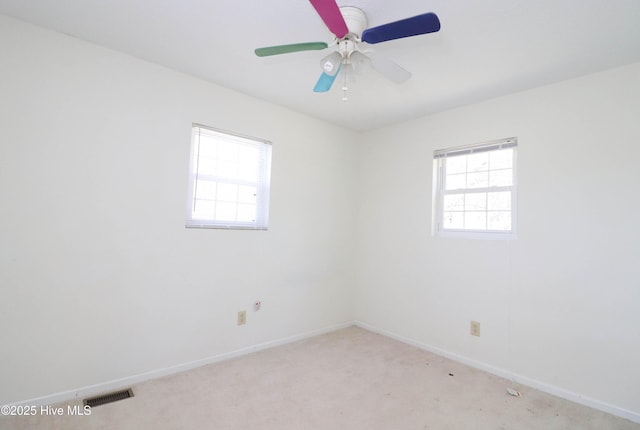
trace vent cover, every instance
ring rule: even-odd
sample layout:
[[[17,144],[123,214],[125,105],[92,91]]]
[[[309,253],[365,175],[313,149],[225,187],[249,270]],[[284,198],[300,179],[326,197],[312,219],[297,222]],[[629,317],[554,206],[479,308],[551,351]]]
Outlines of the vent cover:
[[[86,406],[94,407],[114,402],[128,398],[133,397],[133,392],[131,388],[123,390],[109,393],[92,398],[84,399],[83,403]]]

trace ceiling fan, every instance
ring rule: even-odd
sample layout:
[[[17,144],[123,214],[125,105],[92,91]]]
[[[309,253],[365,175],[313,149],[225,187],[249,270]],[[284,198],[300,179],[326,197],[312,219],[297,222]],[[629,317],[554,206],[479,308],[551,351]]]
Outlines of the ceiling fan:
[[[339,7],[335,0],[309,0],[327,27],[336,36],[331,46],[336,46],[336,50],[321,60],[322,72],[314,88],[314,92],[328,92],[339,74],[343,80],[343,101],[347,100],[346,92],[348,88],[348,80],[353,72],[354,67],[369,64],[376,70],[394,82],[401,83],[411,78],[411,73],[392,61],[376,55],[370,56],[363,52],[365,44],[375,44],[396,39],[436,32],[440,30],[440,21],[435,13],[426,13],[375,27],[367,28],[368,22],[365,14],[360,8],[348,6]],[[312,50],[322,50],[328,48],[329,44],[322,42],[308,42],[266,47],[255,49],[255,54],[260,57]]]

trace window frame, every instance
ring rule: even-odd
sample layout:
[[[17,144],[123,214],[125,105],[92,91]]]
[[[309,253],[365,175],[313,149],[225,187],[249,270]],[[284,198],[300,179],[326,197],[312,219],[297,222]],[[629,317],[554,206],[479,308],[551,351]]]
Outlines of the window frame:
[[[189,179],[186,220],[185,227],[190,228],[228,229],[249,230],[268,230],[270,193],[272,144],[270,141],[236,133],[196,123],[192,123],[189,169]],[[234,184],[238,186],[256,186],[256,219],[252,222],[194,218],[194,210],[196,202],[197,185],[199,177],[208,177],[210,182],[215,182],[216,186],[221,183]],[[199,172],[199,140],[203,132],[224,140],[242,145],[256,146],[260,149],[260,160],[256,174],[257,178],[255,182],[244,180],[239,178],[223,177],[218,174],[204,174]],[[236,197],[235,204],[240,203]]]
[[[518,146],[517,137],[509,138],[437,150],[433,154],[433,189],[432,220],[432,236],[451,237],[477,239],[517,239],[517,160]],[[509,191],[511,195],[511,230],[450,229],[444,229],[444,195],[498,192]],[[453,190],[445,190],[446,182],[446,165],[445,161],[449,156],[468,155],[481,152],[490,152],[513,147],[512,170],[512,184],[509,186],[468,188],[460,188]]]

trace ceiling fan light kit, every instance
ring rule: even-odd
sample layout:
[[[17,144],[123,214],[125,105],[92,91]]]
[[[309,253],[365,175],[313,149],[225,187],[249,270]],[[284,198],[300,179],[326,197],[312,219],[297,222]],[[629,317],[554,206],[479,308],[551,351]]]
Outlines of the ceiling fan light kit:
[[[342,63],[343,57],[340,52],[336,51],[330,54],[321,60],[321,65],[324,73],[329,74],[327,75],[333,76],[337,74]]]
[[[343,102],[348,100],[347,93],[349,83],[353,81],[354,66],[369,64],[377,71],[392,81],[398,83],[406,82],[412,74],[393,61],[377,55],[372,58],[363,53],[361,47],[362,43],[373,44],[440,31],[440,21],[435,13],[427,13],[367,29],[368,25],[366,14],[360,8],[349,6],[338,7],[336,0],[309,0],[327,27],[335,36],[333,44],[336,50],[320,60],[321,74],[313,90],[318,93],[330,91],[339,73],[342,79]],[[255,54],[260,57],[312,50],[323,50],[330,46],[324,42],[308,42],[259,48],[255,50]]]

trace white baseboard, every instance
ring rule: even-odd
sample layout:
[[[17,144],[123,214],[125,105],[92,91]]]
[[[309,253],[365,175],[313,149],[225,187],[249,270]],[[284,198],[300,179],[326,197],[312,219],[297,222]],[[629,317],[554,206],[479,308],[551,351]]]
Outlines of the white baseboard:
[[[349,321],[279,339],[258,344],[194,361],[123,378],[44,396],[13,403],[11,405],[18,405],[39,406],[82,399],[103,393],[121,389],[137,383],[178,373],[210,364],[227,360],[259,351],[294,342],[348,327],[353,326],[353,322]]]
[[[385,336],[450,359],[461,363],[513,381],[518,384],[525,385],[555,396],[602,411],[640,424],[640,413],[621,408],[580,394],[569,391],[553,385],[535,380],[461,355],[444,350],[404,336],[399,335],[360,321],[355,321],[354,324],[359,327]]]

